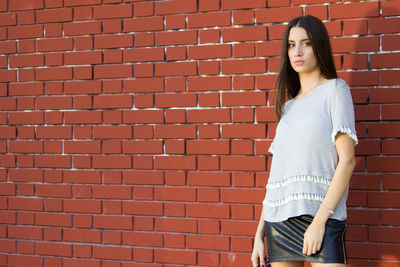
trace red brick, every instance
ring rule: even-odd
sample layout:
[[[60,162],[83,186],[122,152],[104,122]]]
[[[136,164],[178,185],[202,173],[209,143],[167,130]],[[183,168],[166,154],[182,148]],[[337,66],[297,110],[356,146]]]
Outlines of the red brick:
[[[132,230],[132,225],[133,227],[132,220],[133,218],[130,216],[121,216],[101,215],[96,215],[94,216],[93,217],[93,224],[94,228],[107,229],[112,229],[117,230],[115,229],[124,230]]]
[[[101,213],[101,201],[99,200],[82,200],[70,199],[66,199],[64,200],[63,201],[64,207],[64,211],[66,212],[79,213],[92,213],[96,214]]]
[[[381,214],[381,221],[383,225],[400,225],[399,221],[398,219],[400,214],[399,211],[395,210],[383,210]]]
[[[223,140],[219,141],[209,140],[211,141],[205,140],[188,140],[186,144],[187,148],[187,153],[190,154],[229,154],[229,142]]]
[[[356,38],[352,37],[344,37],[342,38],[337,38],[331,39],[332,48],[332,52],[335,53],[343,53],[351,51],[354,52],[362,52],[375,51],[379,50],[379,39],[375,37],[360,37]]]
[[[189,59],[206,59],[232,57],[232,52],[231,45],[225,44],[222,45],[212,45],[194,46],[190,46],[188,49],[188,55]]]
[[[73,50],[73,38],[51,38],[49,39],[41,39],[37,41],[37,50],[40,52],[47,52],[60,51]]]
[[[191,91],[205,91],[230,90],[231,88],[231,79],[228,77],[189,77],[188,80],[188,90]]]
[[[187,30],[183,31],[174,31],[162,32],[156,33],[156,45],[160,46],[173,45],[183,45],[196,44],[197,42],[197,31],[195,30]]]
[[[72,21],[72,9],[70,8],[64,8],[60,9],[56,9],[42,10],[36,11],[36,22],[38,23],[42,23],[63,22],[68,22]]]
[[[229,238],[224,236],[218,236],[196,235],[188,235],[187,238],[187,244],[188,248],[192,249],[209,250],[213,250],[228,251],[230,246],[229,245]]]
[[[156,125],[155,132],[156,139],[157,138],[195,138],[196,136],[196,129],[195,125]]]
[[[172,1],[162,2],[156,2],[155,5],[155,14],[158,15],[178,14],[181,13],[192,13],[197,11],[197,2],[194,0],[170,0]]]
[[[43,142],[39,141],[9,141],[9,152],[18,153],[42,153],[43,151]]]
[[[166,201],[164,200],[171,201],[184,201],[191,202],[196,201],[196,190],[192,188],[186,188],[174,187],[162,188],[159,187],[155,188],[155,199],[157,200],[161,200]]]
[[[207,13],[203,13],[195,14],[188,15],[188,28],[197,28],[210,27],[214,27],[219,26],[217,27],[227,26],[231,25],[230,13],[228,12],[211,12]]]
[[[163,150],[162,149],[162,142],[160,141],[135,140],[131,141],[123,141],[122,145],[123,147],[123,151],[124,153],[143,154],[161,154]]]
[[[228,9],[242,9],[255,8],[259,8],[266,7],[266,2],[261,0],[248,1],[232,0],[222,0],[221,3],[221,7],[223,10]]]
[[[99,51],[92,51],[88,52],[84,51],[86,52],[76,52],[68,53],[64,54],[64,59],[65,65],[77,65],[96,64],[101,64],[102,62],[102,53]]]
[[[84,229],[64,229],[63,232],[63,240],[69,242],[90,243],[100,243],[101,241],[101,231],[99,231],[91,229],[90,230]]]
[[[154,14],[154,3],[150,2],[140,2],[134,4],[134,15],[135,17],[148,16],[153,16]]]
[[[0,82],[15,82],[16,80],[17,74],[16,70],[10,70],[4,69],[6,70],[0,70]]]
[[[70,168],[71,166],[71,157],[66,155],[37,155],[35,159],[35,166],[39,168],[43,167],[54,168]]]
[[[39,184],[35,186],[36,191],[36,195],[42,197],[47,197],[64,198],[68,198],[72,197],[72,188],[70,185],[50,184]]]
[[[102,3],[102,1],[100,0],[64,0],[64,5],[67,6],[80,6],[93,5],[97,5]]]
[[[248,24],[253,24],[254,22],[254,18],[255,18],[253,10],[241,10],[237,11],[234,11],[232,14],[233,20],[233,24],[237,25]]]
[[[120,78],[131,77],[133,72],[132,71],[132,65],[114,64],[116,65],[102,65],[94,66],[94,78],[97,79],[118,78]]]
[[[95,36],[94,41],[94,46],[96,49],[107,48],[113,48],[132,47],[133,45],[133,35],[129,34],[125,34],[121,35],[107,35]]]
[[[181,264],[188,265],[194,265],[196,262],[196,252],[192,251],[166,250],[168,249],[159,249],[154,252],[155,261],[159,263]]]
[[[173,218],[156,218],[156,223],[155,221],[156,229],[157,231],[168,232],[192,233],[196,233],[197,231],[197,221],[193,219],[189,219],[185,218],[181,219]]]
[[[64,92],[67,94],[84,94],[82,93],[89,94],[96,94],[101,92],[101,81],[66,81],[64,84]]]
[[[71,257],[72,255],[72,245],[70,244],[50,243],[43,243],[40,242],[36,243],[36,249],[38,254],[41,255],[61,256],[67,257]]]
[[[105,186],[94,186],[93,189],[93,198],[98,199],[132,199],[132,188],[125,185],[124,186],[112,185],[109,185]]]
[[[10,225],[6,228],[8,228],[8,237],[14,239],[19,239],[38,240],[42,240],[42,228],[37,227],[25,226],[16,226]]]
[[[203,44],[206,43],[219,43],[220,41],[220,30],[218,29],[208,29],[204,30],[200,30],[199,33],[199,43]]]
[[[137,62],[144,61],[142,62],[153,61],[163,61],[164,59],[164,49],[162,48],[136,48],[134,49],[130,49],[124,50],[124,58],[125,62]]]
[[[182,29],[186,27],[186,16],[184,15],[169,15],[165,17],[165,28],[166,30],[175,29]]]
[[[38,199],[24,198],[19,197],[17,198],[9,198],[9,209],[14,210],[20,210],[39,211],[43,211],[43,207],[44,207],[42,199]],[[1,185],[4,187],[3,190],[6,188],[5,184]]]
[[[36,223],[37,225],[46,226],[67,227],[72,227],[72,215],[56,213],[36,213],[35,215],[36,219]]]
[[[267,39],[267,28],[264,26],[253,26],[249,27],[227,28],[222,28],[222,34],[223,42],[245,41],[257,41],[261,40],[262,41]]]
[[[16,182],[42,182],[43,180],[43,172],[42,170],[32,169],[9,169],[9,174],[8,172],[9,178],[10,180]]]
[[[68,67],[53,67],[51,68],[45,68],[37,69],[36,76],[37,74],[37,80],[46,80],[50,81],[55,80],[68,80],[72,79],[72,68]]]
[[[129,4],[121,4],[119,5],[113,5],[95,6],[94,9],[94,18],[97,19],[101,19],[120,18],[125,18],[132,17],[133,15],[133,5]]]
[[[223,235],[244,236],[252,237],[257,229],[258,222],[238,221],[231,220],[229,221],[222,221],[221,224],[221,231]]]
[[[139,232],[123,232],[123,244],[126,245],[140,246],[157,247],[163,247],[163,234],[159,233]]]
[[[35,124],[43,124],[44,122],[44,113],[42,112],[10,112],[9,115],[9,123],[12,124],[22,124],[26,125]]]
[[[94,96],[93,102],[94,106],[94,108],[100,109],[109,108],[131,108],[133,104],[133,97],[130,95],[102,95],[100,96]]]
[[[43,266],[43,257],[38,256],[24,255],[20,254],[16,254],[14,255],[8,255],[8,262],[10,266],[25,266],[38,267]]]
[[[400,189],[400,184],[399,175],[397,174],[383,174],[382,179],[382,185],[383,189],[390,190]],[[383,142],[388,141],[393,141],[391,140],[386,140]]]
[[[137,215],[144,215],[148,216],[150,215],[155,216],[159,216],[163,214],[163,208],[162,203],[149,202],[141,201],[134,201],[132,202],[123,202],[123,206],[124,214]],[[135,220],[135,224],[136,226],[136,222]]]
[[[128,111],[124,111],[123,113],[124,123],[162,123],[163,121],[163,111],[161,110],[132,110]]]
[[[331,19],[355,18],[359,18],[379,16],[379,4],[376,2],[372,2],[368,3],[349,3],[343,4],[341,3],[330,5],[330,15]]]
[[[225,60],[221,62],[221,72],[224,74],[238,74],[259,73],[265,73],[266,71],[266,61],[263,59],[244,59],[242,60]]]
[[[94,124],[101,123],[102,117],[102,112],[100,111],[72,111],[68,112],[64,112],[64,120],[66,124]]]
[[[199,218],[210,218],[219,219],[223,218],[227,219],[230,218],[230,209],[229,205],[211,204],[187,204],[186,208],[188,217]]]
[[[7,26],[16,25],[17,23],[16,18],[17,18],[16,14],[9,13],[7,14],[0,14],[0,26]]]
[[[188,175],[188,185],[195,186],[230,186],[230,177],[229,173],[219,172],[189,172]]]
[[[164,26],[163,19],[164,18],[160,16],[158,17],[145,17],[129,19],[125,19],[123,22],[123,26],[124,32],[136,32],[159,31],[163,30]],[[146,35],[141,35],[142,38],[146,38],[146,39],[150,36]]]
[[[101,145],[100,141],[65,141],[64,144],[64,152],[68,154],[93,154],[100,153],[101,151]]]
[[[95,155],[97,156],[93,156],[93,168],[104,169],[127,169],[132,168],[132,160],[130,156],[118,155],[99,156]]]
[[[93,137],[96,139],[127,139],[132,138],[132,127],[130,126],[95,126],[93,129]]]
[[[43,66],[44,64],[44,56],[40,54],[26,54],[24,55],[19,55],[11,56],[9,57],[9,61],[10,67],[16,68],[21,67],[34,67]]]
[[[400,169],[400,157],[368,157],[367,160],[368,171],[373,172],[377,171],[382,172],[398,172]]]
[[[284,22],[289,21],[293,18],[302,15],[302,8],[300,7],[276,7],[278,8],[274,8],[262,9],[256,10],[256,22],[259,23],[269,23]]]
[[[261,203],[265,196],[265,191],[263,190],[249,189],[221,189],[221,196],[222,202],[226,203],[230,203],[253,204]]]
[[[44,7],[44,0],[23,0],[19,1],[10,1],[9,5],[9,9],[12,11],[32,10],[36,9],[40,9]]]

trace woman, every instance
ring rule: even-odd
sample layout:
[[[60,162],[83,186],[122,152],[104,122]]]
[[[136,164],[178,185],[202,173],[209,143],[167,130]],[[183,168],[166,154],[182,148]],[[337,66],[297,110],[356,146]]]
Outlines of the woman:
[[[254,267],[265,266],[264,253],[264,236],[266,234],[269,260],[273,267],[303,266],[303,262],[311,262],[312,267],[327,266],[333,267],[346,266],[347,261],[344,240],[344,235],[346,228],[346,204],[349,181],[355,166],[354,146],[358,143],[354,124],[354,110],[350,90],[345,81],[337,78],[327,31],[320,20],[312,16],[302,16],[294,19],[289,23],[284,36],[281,54],[281,66],[277,84],[278,94],[276,104],[278,123],[275,137],[269,149],[273,156],[266,194],[263,204],[263,209],[255,237],[253,253],[251,259]],[[290,99],[285,102],[286,91]]]

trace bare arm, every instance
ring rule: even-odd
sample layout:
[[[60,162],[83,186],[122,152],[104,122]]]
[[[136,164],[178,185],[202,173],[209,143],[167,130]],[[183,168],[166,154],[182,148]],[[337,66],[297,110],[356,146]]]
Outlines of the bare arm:
[[[303,253],[309,255],[316,253],[320,249],[325,229],[325,225],[331,214],[327,209],[334,211],[344,194],[350,181],[351,176],[355,167],[355,160],[354,141],[345,134],[339,133],[336,137],[336,147],[339,159],[335,172],[322,204],[325,207],[320,207],[315,216],[312,223],[307,230],[304,236]]]
[[[264,240],[265,232],[265,223],[263,214],[263,210],[262,210],[259,222],[255,236],[254,240],[253,251],[251,256],[251,260],[253,265],[253,267],[260,266],[265,266],[265,258],[264,260],[265,250]]]

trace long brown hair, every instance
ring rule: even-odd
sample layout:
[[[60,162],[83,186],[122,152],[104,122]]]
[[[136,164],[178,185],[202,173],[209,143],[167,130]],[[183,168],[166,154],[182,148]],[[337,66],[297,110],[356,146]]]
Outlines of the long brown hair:
[[[290,31],[292,27],[301,27],[305,29],[311,42],[314,54],[322,76],[327,79],[332,79],[337,78],[337,75],[332,55],[332,52],[328,34],[326,29],[322,22],[317,18],[313,16],[308,15],[294,18],[289,23],[286,29],[282,42],[280,70],[275,86],[278,91],[276,99],[276,112],[278,123],[283,113],[283,107],[286,100],[286,90],[290,98],[294,98],[298,93],[300,89],[300,82],[298,74],[291,66],[288,55],[288,39]]]

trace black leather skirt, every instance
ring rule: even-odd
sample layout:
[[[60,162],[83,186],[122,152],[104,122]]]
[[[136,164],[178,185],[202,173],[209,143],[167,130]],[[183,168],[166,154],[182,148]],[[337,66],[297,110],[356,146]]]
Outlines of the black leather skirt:
[[[294,217],[282,222],[266,222],[266,235],[269,261],[272,262],[298,261],[307,262],[332,263],[347,263],[347,259],[345,245],[345,234],[347,226],[346,222],[334,219],[328,219],[326,226],[324,238],[320,250],[315,254],[308,256],[302,253],[303,247],[303,237],[306,230],[314,218],[310,215],[301,215],[303,216]]]

